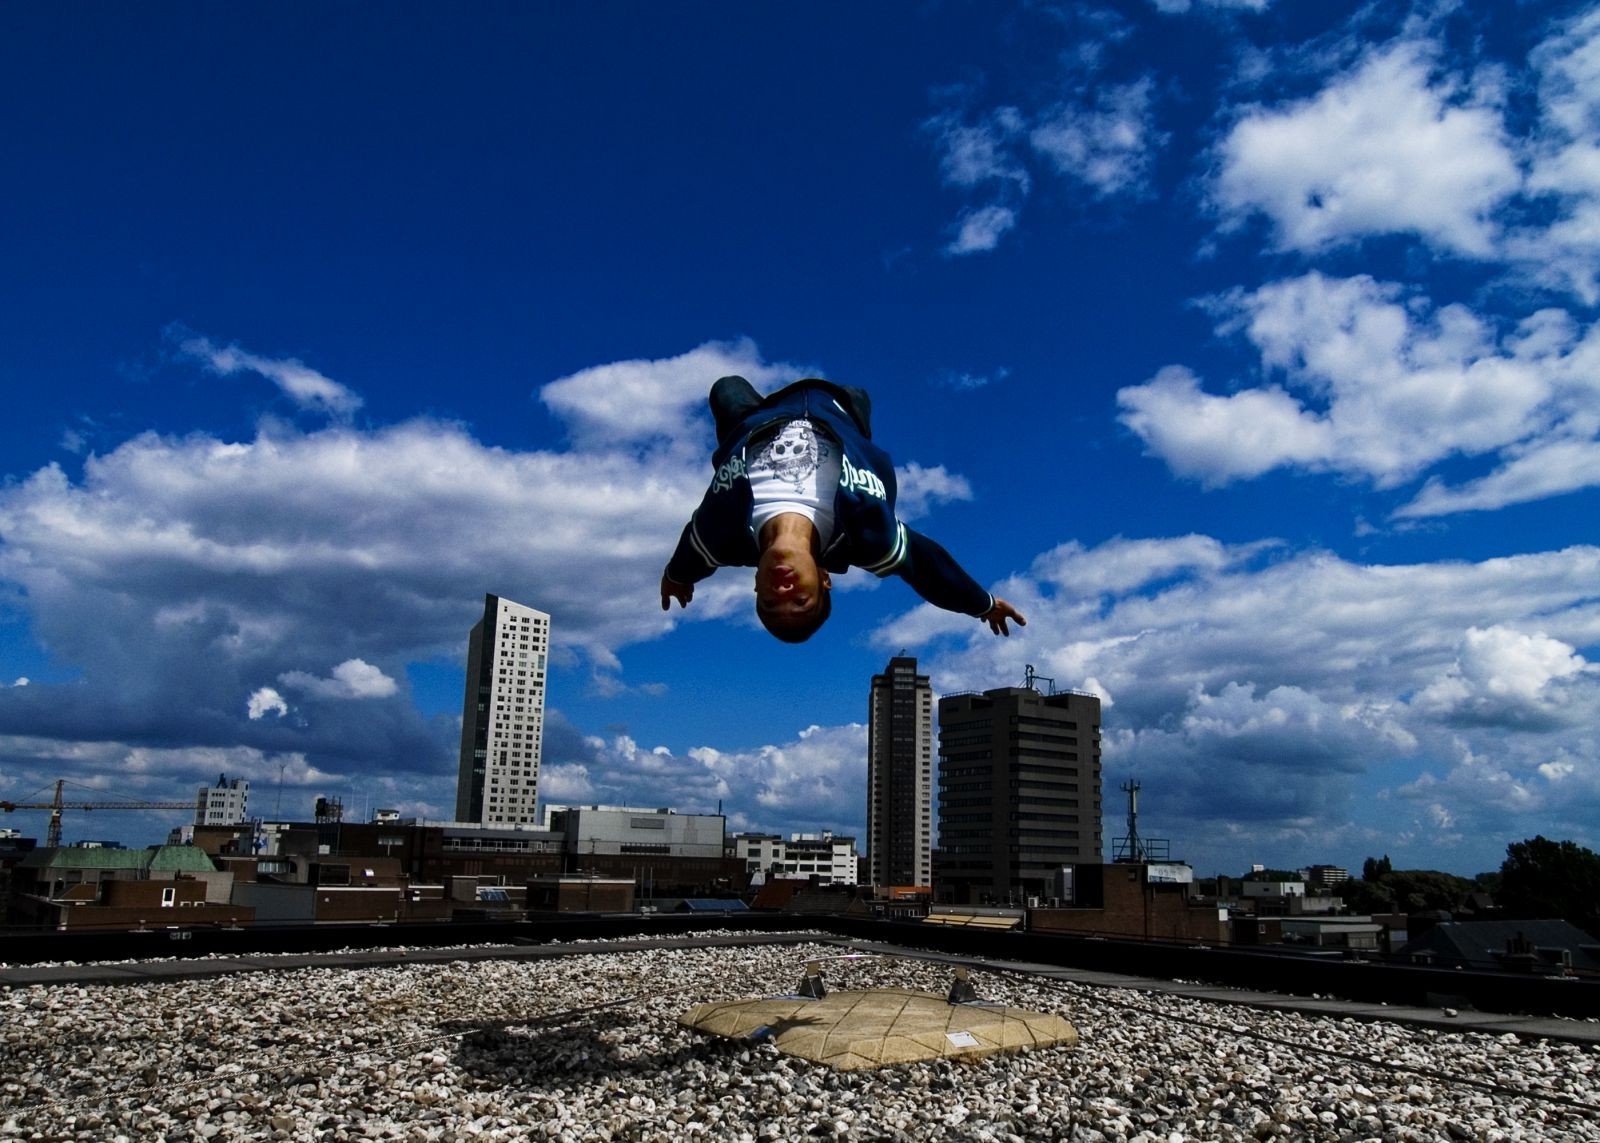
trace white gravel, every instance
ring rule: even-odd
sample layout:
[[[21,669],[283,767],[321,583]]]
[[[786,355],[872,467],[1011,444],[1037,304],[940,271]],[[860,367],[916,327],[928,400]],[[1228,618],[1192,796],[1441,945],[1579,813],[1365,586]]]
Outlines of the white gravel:
[[[1600,1140],[1600,1048],[1303,1016],[986,972],[973,973],[981,998],[1065,1014],[1082,1034],[1080,1046],[956,1063],[936,1062],[848,1074],[778,1055],[773,1047],[705,1038],[676,1025],[677,1015],[699,1001],[789,991],[807,958],[838,955],[832,946],[603,952],[570,957],[257,972],[217,979],[131,986],[30,986],[0,992],[0,1138],[63,1140],[615,1140],[700,1139],[1003,1140]],[[948,967],[907,959],[826,962],[829,987],[910,986],[943,993],[951,981]]]

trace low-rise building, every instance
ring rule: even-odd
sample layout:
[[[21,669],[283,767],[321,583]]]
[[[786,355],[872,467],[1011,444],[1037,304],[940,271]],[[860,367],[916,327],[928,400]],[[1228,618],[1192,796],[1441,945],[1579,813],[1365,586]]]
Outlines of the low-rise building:
[[[1214,904],[1191,902],[1192,869],[1182,863],[1118,863],[1110,864],[1078,864],[1065,867],[1058,884],[1058,905],[1028,908],[1028,926],[1031,931],[1131,937],[1219,944],[1228,942],[1227,912]]]
[[[814,878],[819,885],[856,885],[860,859],[855,846],[855,838],[824,831],[819,833],[792,833],[786,839],[776,834],[749,833],[733,835],[727,842],[727,855],[741,861],[752,878]]]
[[[232,873],[218,868],[208,855],[193,847],[164,845],[138,849],[70,846],[36,849],[23,856],[13,869],[12,923],[50,928],[128,928],[159,925],[241,922],[245,916],[231,909]]]

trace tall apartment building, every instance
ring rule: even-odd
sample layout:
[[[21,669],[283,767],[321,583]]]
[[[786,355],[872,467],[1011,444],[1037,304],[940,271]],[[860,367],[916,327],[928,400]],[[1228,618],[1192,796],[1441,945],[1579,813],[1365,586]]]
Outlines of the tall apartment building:
[[[1074,693],[1042,694],[1031,688],[1011,687],[942,697],[939,704],[939,898],[974,904],[1010,901],[1025,905],[1029,897],[1049,898],[1056,893],[1057,873],[1063,865],[1102,862],[1100,702],[1096,696]]]
[[[197,791],[195,825],[232,825],[246,822],[249,784],[245,779],[235,777],[230,784],[224,775],[219,775],[218,782],[213,786],[200,786]]]
[[[928,676],[918,674],[916,658],[899,656],[891,659],[884,673],[872,677],[869,710],[868,770],[868,854],[872,883],[879,886],[928,886],[932,885],[933,698]]]
[[[550,615],[492,594],[486,594],[483,618],[472,628],[469,641],[455,820],[495,828],[534,828],[541,751]]]

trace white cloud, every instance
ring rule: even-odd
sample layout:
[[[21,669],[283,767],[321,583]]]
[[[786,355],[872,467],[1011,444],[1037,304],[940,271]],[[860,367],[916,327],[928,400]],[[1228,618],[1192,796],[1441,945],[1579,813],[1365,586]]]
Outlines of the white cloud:
[[[1454,663],[1418,694],[1413,704],[1421,711],[1451,721],[1481,722],[1494,725],[1543,724],[1566,717],[1587,718],[1593,714],[1592,706],[1574,702],[1583,693],[1571,685],[1591,675],[1587,690],[1591,698],[1597,690],[1592,677],[1600,675],[1600,667],[1589,663],[1569,644],[1540,633],[1526,633],[1505,625],[1486,628],[1468,628]]]
[[[1029,142],[1060,176],[1081,183],[1101,198],[1146,192],[1153,155],[1165,142],[1165,136],[1154,130],[1152,104],[1153,84],[1147,78],[1133,83],[1093,87],[1087,95],[1088,103],[1062,103],[1042,115],[1029,134]]]
[[[1021,204],[1030,196],[1036,181],[1032,167],[1098,199],[1148,196],[1153,156],[1168,140],[1155,126],[1154,84],[1147,78],[1115,83],[1104,78],[1106,47],[1127,37],[1126,22],[1108,10],[1083,10],[1074,17],[1092,32],[1061,55],[1058,72],[1047,89],[1028,93],[1027,106],[1006,105],[976,112],[965,106],[940,112],[922,125],[934,139],[942,184],[966,192],[979,201],[966,203],[943,252],[952,257],[992,251],[1020,223]],[[971,101],[974,92],[961,88],[961,97]]]
[[[764,363],[753,341],[742,339],[730,342],[710,342],[672,358],[621,361],[585,369],[540,387],[539,398],[567,424],[577,446],[584,449],[661,444],[709,451],[710,434],[700,426],[710,423],[706,400],[713,381],[725,375],[742,375],[762,392],[815,373],[799,366]]]
[[[954,370],[942,372],[936,379],[936,383],[944,387],[960,391],[977,389],[1005,380],[1011,372],[1003,366],[990,373],[976,373]]]
[[[19,676],[14,682],[8,685],[19,687],[24,687],[29,685],[31,680],[25,676]]]
[[[540,765],[538,790],[541,802],[568,804],[578,803],[595,804],[594,800],[599,796],[590,777],[589,767],[580,763],[556,763]]]
[[[1271,4],[1273,0],[1151,0],[1154,7],[1159,11],[1166,14],[1180,14],[1188,12],[1197,4],[1201,8],[1224,9],[1234,9],[1257,12],[1265,11]]]
[[[1452,487],[1432,478],[1409,503],[1396,510],[1395,516],[1400,519],[1439,516],[1462,512],[1488,510],[1547,498],[1582,488],[1600,486],[1600,441],[1555,439],[1508,451],[1508,461],[1487,476]]]
[[[282,718],[289,713],[287,702],[276,689],[264,686],[251,693],[247,701],[247,717],[252,720],[260,720],[270,713]]]
[[[897,512],[901,519],[912,522],[925,515],[936,505],[953,501],[969,501],[974,498],[969,480],[959,475],[950,472],[942,465],[927,467],[914,462],[901,466],[896,466]]]
[[[1243,332],[1280,384],[1268,383],[1222,395],[1206,393],[1192,371],[1169,365],[1148,382],[1119,390],[1120,419],[1176,472],[1214,486],[1286,466],[1364,477],[1382,489],[1397,486],[1449,457],[1490,457],[1499,465],[1491,475],[1454,490],[1432,483],[1397,515],[1416,516],[1491,507],[1597,484],[1595,435],[1600,423],[1600,325],[1581,332],[1569,315],[1552,309],[1536,312],[1503,337],[1492,322],[1460,304],[1431,309],[1423,298],[1405,298],[1399,289],[1364,276],[1336,280],[1312,273],[1210,301],[1224,332]]]
[[[273,382],[302,409],[322,412],[338,418],[347,418],[363,405],[363,399],[354,392],[295,359],[272,359],[245,351],[235,344],[221,347],[204,336],[183,336],[184,331],[174,329],[172,334],[183,337],[178,346],[181,353],[201,361],[212,372],[226,376],[242,371],[254,372]]]
[[[1308,252],[1378,234],[1413,233],[1447,251],[1476,258],[1493,255],[1499,237],[1493,212],[1520,188],[1522,178],[1496,108],[1474,104],[1461,82],[1433,75],[1428,45],[1403,41],[1371,51],[1354,70],[1334,80],[1314,97],[1282,108],[1254,108],[1243,114],[1219,145],[1214,201],[1234,224],[1256,211],[1271,219],[1281,247]]]
[[[955,112],[945,112],[929,120],[923,127],[935,136],[940,157],[941,174],[946,185],[969,189],[991,182],[1010,184],[1020,193],[1027,194],[1032,180],[1015,153],[1015,143],[1027,132],[1024,117],[1016,108],[1003,107],[990,112],[974,125],[966,124]]]
[[[752,345],[715,343],[675,358],[583,371],[544,388],[550,408],[576,426],[572,448],[522,452],[486,446],[461,425],[422,419],[370,430],[337,424],[306,432],[272,421],[244,440],[145,433],[85,460],[79,478],[51,465],[0,488],[0,577],[27,598],[31,623],[59,658],[83,672],[73,686],[3,688],[7,727],[71,726],[74,740],[199,742],[276,757],[290,753],[395,777],[394,803],[430,803],[453,771],[459,721],[425,717],[400,697],[407,663],[458,656],[487,590],[552,612],[554,652],[596,672],[596,690],[617,684],[618,648],[655,638],[677,623],[749,615],[749,577],[731,569],[700,586],[690,611],[663,615],[654,590],[663,564],[705,486],[710,433],[704,398],[714,377],[737,369],[764,389],[796,378],[794,367],[766,364]],[[778,747],[738,773],[616,742],[588,745],[551,712],[547,725],[549,780],[571,796],[613,802],[619,785],[654,803],[666,787],[707,808],[755,775],[768,775],[761,796],[783,802],[799,778],[782,760],[817,755],[827,733]],[[901,470],[904,509],[913,514],[973,494],[964,478],[942,467],[910,463]],[[630,785],[630,767],[675,781]],[[628,689],[659,693],[660,683],[639,682]]]
[[[1210,486],[1255,477],[1282,465],[1320,466],[1332,452],[1332,430],[1325,420],[1307,411],[1295,398],[1278,388],[1250,389],[1220,397],[1202,391],[1199,378],[1182,366],[1167,366],[1148,382],[1119,390],[1120,420],[1145,442],[1150,452],[1167,463],[1178,475],[1197,478]]]
[[[278,675],[278,681],[286,687],[315,697],[340,700],[392,697],[398,690],[397,683],[380,669],[358,658],[344,661],[333,668],[330,677],[322,678],[303,671],[289,671]]]
[[[1528,192],[1553,209],[1554,217],[1541,225],[1520,227],[1510,238],[1507,252],[1521,263],[1537,282],[1574,291],[1587,306],[1600,301],[1600,120],[1600,12],[1587,11],[1561,26],[1532,54],[1531,62],[1539,77],[1540,125],[1529,145]]]
[[[1544,811],[1579,816],[1588,785],[1573,781],[1554,793],[1539,767],[1594,756],[1600,712],[1600,675],[1577,649],[1600,644],[1600,548],[1590,546],[1475,562],[1373,566],[1269,543],[1236,546],[1195,535],[1060,545],[999,588],[1030,617],[1025,637],[997,641],[969,621],[918,605],[875,630],[872,645],[889,652],[912,648],[940,692],[1022,684],[1026,664],[1061,687],[1115,696],[1105,715],[1106,789],[1121,775],[1138,775],[1170,826],[1151,825],[1155,834],[1183,832],[1186,856],[1237,855],[1256,827],[1287,831],[1285,846],[1328,842],[1339,823],[1362,816],[1380,830],[1412,799],[1406,789],[1421,769],[1454,767],[1469,753],[1492,758],[1516,786],[1539,790]],[[1441,780],[1426,795],[1470,832],[1463,845],[1550,826],[1521,816],[1523,803],[1496,804],[1487,793],[1502,784]],[[1595,838],[1591,822],[1571,835]],[[1384,789],[1398,800],[1379,805]]]
[[[994,249],[1002,237],[1016,225],[1017,215],[1013,208],[1000,205],[989,205],[966,211],[958,221],[955,236],[945,248],[947,254],[955,256],[984,252]]]

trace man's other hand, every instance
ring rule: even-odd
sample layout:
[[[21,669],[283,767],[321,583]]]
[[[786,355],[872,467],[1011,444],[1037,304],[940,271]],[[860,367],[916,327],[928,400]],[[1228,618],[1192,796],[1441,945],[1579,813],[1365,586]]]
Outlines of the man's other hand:
[[[1007,625],[1007,619],[1014,620],[1020,626],[1026,626],[1026,619],[1010,603],[996,596],[993,607],[980,618],[988,622],[994,634],[1009,637],[1010,632]]]
[[[693,597],[694,591],[692,584],[680,584],[672,581],[663,574],[660,587],[661,591],[661,603],[663,611],[670,610],[670,603],[674,598],[679,602],[680,608],[686,607]]]

